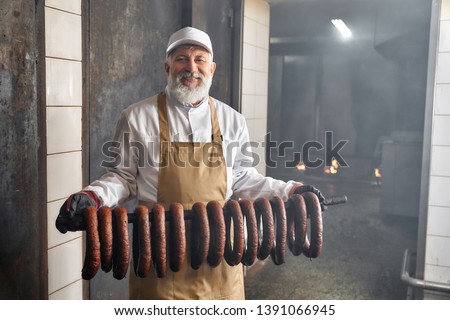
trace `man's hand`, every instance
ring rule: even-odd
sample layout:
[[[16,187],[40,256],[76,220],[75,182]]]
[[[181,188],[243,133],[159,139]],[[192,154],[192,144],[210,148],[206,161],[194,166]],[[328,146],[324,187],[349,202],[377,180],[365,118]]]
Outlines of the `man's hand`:
[[[69,223],[66,225],[62,225],[56,221],[56,227],[61,233],[65,233],[68,231],[77,231],[79,227],[74,221],[72,225],[70,222],[77,212],[87,207],[92,206],[98,209],[100,205],[100,201],[96,193],[92,191],[80,191],[80,192],[72,194],[64,203],[60,209],[58,217],[65,217],[69,218]]]
[[[301,194],[307,192],[311,192],[315,194],[318,198],[320,202],[322,212],[323,210],[324,212],[327,208],[327,206],[323,203],[325,199],[325,198],[319,190],[313,186],[309,185],[302,185],[298,187],[297,187],[294,192],[296,194]]]

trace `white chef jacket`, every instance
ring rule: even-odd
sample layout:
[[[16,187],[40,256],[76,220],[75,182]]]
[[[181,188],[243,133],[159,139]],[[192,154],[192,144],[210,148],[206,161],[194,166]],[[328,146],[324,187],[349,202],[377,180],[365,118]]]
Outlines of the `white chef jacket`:
[[[103,146],[104,158],[101,165],[107,167],[108,171],[99,179],[91,183],[85,190],[91,190],[96,192],[100,199],[101,205],[112,207],[136,197],[142,201],[153,203],[157,202],[158,178],[160,155],[160,143],[157,99],[156,95],[131,105],[123,110],[117,125],[114,139]],[[249,142],[249,135],[245,119],[242,115],[224,103],[214,99],[217,115],[223,138],[223,147],[227,170],[227,199],[234,195],[240,198],[255,199],[259,197],[265,197],[270,198],[276,195],[282,197],[283,201],[287,201],[290,192],[296,183],[292,180],[287,182],[263,176],[252,166],[253,159]],[[212,135],[210,110],[207,98],[199,106],[183,105],[174,99],[166,91],[167,101],[167,109],[171,141],[188,142],[211,142]]]

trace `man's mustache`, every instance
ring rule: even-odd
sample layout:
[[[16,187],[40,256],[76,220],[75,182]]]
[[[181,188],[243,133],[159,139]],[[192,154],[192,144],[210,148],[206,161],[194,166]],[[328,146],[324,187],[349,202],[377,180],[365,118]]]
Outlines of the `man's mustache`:
[[[179,80],[190,78],[194,78],[204,80],[204,76],[201,73],[197,72],[185,72],[181,74],[180,74],[177,76]]]

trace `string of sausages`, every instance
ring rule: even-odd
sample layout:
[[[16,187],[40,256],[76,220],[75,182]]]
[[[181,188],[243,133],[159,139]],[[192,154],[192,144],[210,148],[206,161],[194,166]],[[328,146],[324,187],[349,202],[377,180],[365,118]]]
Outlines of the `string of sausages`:
[[[319,200],[314,193],[306,192],[301,195],[295,194],[291,196],[286,204],[278,196],[271,199],[259,198],[253,202],[249,200],[230,200],[223,206],[217,201],[211,201],[206,204],[196,203],[192,206],[190,265],[193,269],[197,269],[204,263],[216,268],[224,259],[231,267],[241,263],[250,267],[256,259],[264,260],[270,256],[276,265],[284,264],[287,247],[295,257],[303,253],[306,257],[315,258],[320,255],[322,247],[322,214]],[[185,262],[187,249],[185,220],[183,206],[177,203],[172,203],[167,213],[162,205],[157,204],[150,209],[140,205],[136,207],[133,217],[132,252],[134,273],[139,277],[146,277],[153,267],[158,277],[165,277],[167,273],[167,263],[173,272],[179,271]],[[124,207],[118,206],[113,209],[106,207],[97,208],[89,207],[83,211],[83,222],[86,233],[86,249],[81,278],[88,280],[93,278],[100,268],[105,272],[113,271],[113,277],[120,280],[127,274],[130,256],[130,247],[128,229],[128,214]],[[307,234],[307,217],[310,218],[310,238]],[[166,235],[166,220],[170,222]]]

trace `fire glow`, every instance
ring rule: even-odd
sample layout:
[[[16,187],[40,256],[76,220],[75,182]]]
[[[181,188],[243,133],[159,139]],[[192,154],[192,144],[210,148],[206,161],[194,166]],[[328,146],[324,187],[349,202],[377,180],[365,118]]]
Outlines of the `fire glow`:
[[[373,170],[373,176],[375,179],[375,180],[372,184],[376,186],[380,186],[381,184],[381,178],[382,176],[381,172],[379,168],[375,167]]]
[[[338,166],[339,168],[338,161],[335,159],[333,159],[331,165],[332,166],[328,166],[324,167],[324,173],[327,174],[337,174],[338,172]]]
[[[296,169],[299,171],[306,171],[306,165],[303,163],[299,163],[296,165]]]
[[[379,168],[375,168],[374,171],[374,175],[376,178],[380,178],[382,177],[381,172]]]

